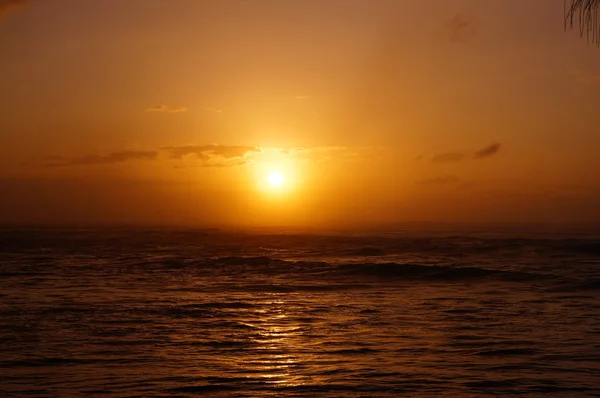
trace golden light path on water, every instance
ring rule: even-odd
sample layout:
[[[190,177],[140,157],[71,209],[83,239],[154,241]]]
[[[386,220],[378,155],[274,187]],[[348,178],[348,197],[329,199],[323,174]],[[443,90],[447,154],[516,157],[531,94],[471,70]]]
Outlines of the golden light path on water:
[[[261,307],[255,313],[257,320],[242,323],[248,327],[248,337],[254,344],[259,356],[255,361],[237,363],[241,367],[240,371],[248,377],[261,377],[268,384],[291,387],[299,386],[307,383],[307,378],[295,373],[295,369],[301,367],[304,359],[303,348],[303,328],[296,324],[287,313],[285,301],[281,300],[263,301]]]
[[[263,293],[258,297],[246,294],[238,294],[224,298],[220,297],[207,301],[207,297],[195,293],[182,295],[179,299],[192,309],[201,309],[195,323],[184,320],[176,327],[184,332],[172,336],[172,342],[188,347],[189,351],[183,355],[179,352],[176,359],[187,364],[184,371],[178,370],[173,376],[191,381],[190,391],[205,391],[205,389],[218,389],[231,383],[240,383],[251,390],[269,386],[281,389],[304,387],[321,384],[325,379],[314,372],[316,366],[324,363],[315,356],[317,341],[310,336],[315,330],[303,320],[301,299],[295,296],[284,299],[285,293]],[[220,314],[220,318],[229,320],[225,322],[217,322],[210,316],[205,316],[200,312],[209,307],[211,313],[217,310]],[[171,357],[169,353],[162,352],[166,358]]]

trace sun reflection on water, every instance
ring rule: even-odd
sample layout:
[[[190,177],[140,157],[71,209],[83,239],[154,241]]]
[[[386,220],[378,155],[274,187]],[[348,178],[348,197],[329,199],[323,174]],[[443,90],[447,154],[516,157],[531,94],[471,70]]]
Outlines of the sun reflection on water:
[[[285,302],[281,300],[273,300],[260,303],[262,308],[255,312],[256,319],[247,323],[249,336],[247,336],[254,348],[257,357],[253,360],[240,362],[238,366],[242,367],[246,377],[258,378],[267,384],[285,387],[295,387],[306,383],[306,377],[298,373],[302,369],[305,352],[304,347],[304,334],[306,329],[294,321],[292,316],[288,315],[288,309]]]

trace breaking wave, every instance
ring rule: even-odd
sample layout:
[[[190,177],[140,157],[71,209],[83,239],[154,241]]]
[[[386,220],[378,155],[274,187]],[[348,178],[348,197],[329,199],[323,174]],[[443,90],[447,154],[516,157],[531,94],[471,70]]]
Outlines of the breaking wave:
[[[226,257],[216,258],[200,264],[189,264],[203,270],[219,273],[237,273],[243,271],[250,271],[255,275],[259,273],[270,275],[306,274],[332,278],[342,278],[356,282],[366,279],[405,280],[458,281],[496,280],[511,281],[530,281],[548,278],[548,275],[515,271],[495,270],[473,266],[461,267],[442,265],[426,265],[414,263],[399,263],[395,262],[379,263],[339,263],[319,261],[291,261],[271,258],[266,256],[258,257]]]

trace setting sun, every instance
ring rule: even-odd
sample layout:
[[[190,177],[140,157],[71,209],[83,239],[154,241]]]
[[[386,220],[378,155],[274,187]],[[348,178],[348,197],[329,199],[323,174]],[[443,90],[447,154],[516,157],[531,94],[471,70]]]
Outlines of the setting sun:
[[[284,176],[281,172],[275,171],[268,174],[268,182],[270,186],[274,187],[278,187],[282,186],[285,182],[285,180]]]
[[[278,150],[267,148],[261,153],[260,157],[256,156],[253,165],[253,178],[256,182],[257,189],[267,195],[267,197],[280,197],[283,195],[289,198],[291,193],[294,192],[294,196],[300,195],[300,175],[307,170],[291,155]]]

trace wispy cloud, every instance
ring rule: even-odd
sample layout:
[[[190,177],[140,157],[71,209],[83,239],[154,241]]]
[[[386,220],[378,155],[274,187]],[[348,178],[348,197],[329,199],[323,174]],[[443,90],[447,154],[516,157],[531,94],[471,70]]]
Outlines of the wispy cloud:
[[[353,161],[362,159],[371,158],[378,156],[379,152],[377,148],[369,147],[360,147],[354,148],[342,146],[319,146],[315,147],[304,147],[282,148],[265,148],[265,152],[276,151],[281,154],[298,160],[312,162],[324,162],[332,160],[349,161]]]
[[[441,37],[452,42],[464,43],[472,39],[476,33],[476,29],[472,19],[462,14],[456,14],[455,16],[445,22],[441,29],[440,36]]]
[[[190,145],[164,147],[160,149],[167,152],[169,158],[176,160],[196,160],[195,167],[227,167],[244,165],[256,161],[266,160],[270,161],[283,157],[287,159],[294,159],[300,161],[322,162],[334,159],[346,160],[357,159],[361,153],[360,148],[354,149],[343,147],[330,146],[285,148],[238,145],[221,145],[217,144],[201,145],[190,144]]]
[[[481,159],[486,158],[492,156],[496,154],[500,151],[501,145],[500,143],[494,143],[477,151],[473,154],[473,158],[476,159]]]
[[[28,0],[0,0],[0,20],[11,12],[19,8],[28,4]]]
[[[157,106],[150,107],[145,110],[147,112],[155,112],[172,113],[176,113],[187,112],[188,108],[185,106],[180,106],[160,105],[155,105]]]
[[[158,154],[156,151],[124,151],[122,152],[117,152],[101,155],[90,155],[78,157],[54,157],[41,164],[42,167],[58,167],[77,166],[100,165],[118,163],[137,160],[153,160],[157,158]]]
[[[198,145],[191,145],[162,147],[161,149],[169,153],[170,158],[180,160],[191,155],[198,159],[203,167],[221,167],[242,165],[248,163],[247,155],[254,153],[261,152],[261,148],[253,146],[219,145],[220,144]]]
[[[366,150],[370,148],[354,148],[329,146],[313,147],[307,148],[303,147],[283,148],[240,145],[205,144],[189,144],[162,147],[155,150],[143,150],[131,149],[103,154],[94,154],[70,157],[58,156],[47,158],[37,162],[26,163],[25,165],[40,167],[58,167],[100,165],[104,165],[142,160],[170,160],[176,162],[174,167],[229,167],[245,165],[257,161],[271,161],[281,159],[293,159],[301,161],[321,162],[331,160],[349,161],[373,156],[374,152]]]
[[[501,147],[501,143],[494,143],[473,152],[464,152],[456,151],[437,154],[432,157],[432,162],[459,162],[468,159],[472,159],[479,160],[483,159],[488,158],[495,155],[500,151]]]

